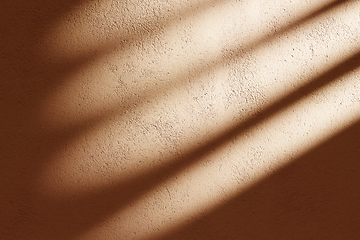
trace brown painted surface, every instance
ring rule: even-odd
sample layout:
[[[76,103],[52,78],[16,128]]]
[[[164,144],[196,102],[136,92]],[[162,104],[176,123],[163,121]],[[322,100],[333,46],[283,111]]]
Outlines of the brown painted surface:
[[[122,1],[110,0],[45,1],[3,0],[0,7],[0,239],[143,239],[360,239],[360,70],[360,2],[348,0],[269,1],[263,0]]]

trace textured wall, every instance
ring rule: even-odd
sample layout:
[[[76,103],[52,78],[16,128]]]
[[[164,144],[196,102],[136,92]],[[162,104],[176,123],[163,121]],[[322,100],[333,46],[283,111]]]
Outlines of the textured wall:
[[[119,239],[153,240],[164,239],[360,239],[360,1],[348,0],[156,0],[1,0],[0,8],[0,240],[55,239],[74,239],[78,240]]]

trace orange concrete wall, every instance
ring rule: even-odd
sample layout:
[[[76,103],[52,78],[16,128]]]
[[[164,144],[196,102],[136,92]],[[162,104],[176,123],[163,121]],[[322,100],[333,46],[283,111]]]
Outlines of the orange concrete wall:
[[[360,239],[360,1],[347,0],[156,0],[1,0],[0,8],[0,240],[52,239],[67,240],[132,239],[137,240],[182,239],[213,240],[234,239]]]

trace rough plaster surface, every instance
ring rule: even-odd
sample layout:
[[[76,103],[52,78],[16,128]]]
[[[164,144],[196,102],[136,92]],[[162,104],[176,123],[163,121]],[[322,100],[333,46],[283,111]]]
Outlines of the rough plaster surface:
[[[80,240],[103,239],[129,239],[144,240],[167,239],[360,239],[360,125],[360,1],[308,0],[226,0],[162,0],[146,1],[86,0],[44,1],[6,0],[0,2],[0,139],[0,239],[76,239]]]

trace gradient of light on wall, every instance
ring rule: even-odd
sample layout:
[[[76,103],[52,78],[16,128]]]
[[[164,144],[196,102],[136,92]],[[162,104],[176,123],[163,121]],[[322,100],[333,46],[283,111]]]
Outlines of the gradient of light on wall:
[[[44,127],[57,134],[74,129],[75,134],[65,139],[42,168],[36,184],[42,188],[45,197],[65,204],[76,199],[88,199],[97,193],[110,197],[124,185],[135,186],[135,193],[123,192],[125,201],[118,204],[104,197],[99,204],[94,200],[93,206],[111,204],[110,210],[89,221],[89,225],[77,233],[77,239],[100,239],[104,236],[115,236],[121,239],[151,239],[188,224],[205,213],[220,206],[229,199],[249,188],[360,119],[360,86],[359,51],[360,21],[358,1],[259,1],[156,1],[149,3],[106,1],[102,3],[84,3],[59,20],[44,38],[44,55],[62,62],[73,59],[87,59],[86,63],[63,77],[63,84],[53,89],[39,111]]]

